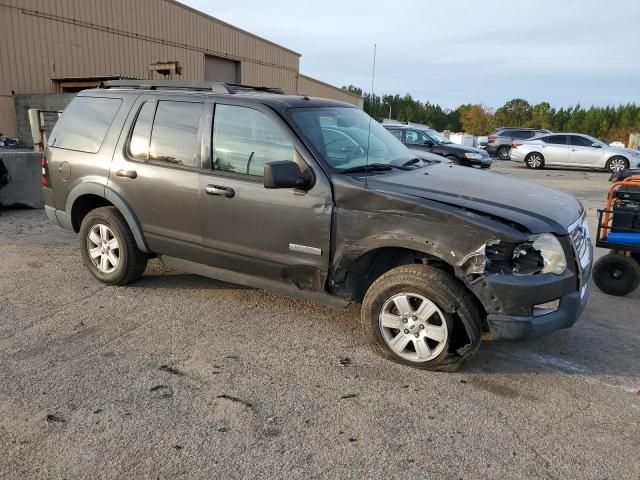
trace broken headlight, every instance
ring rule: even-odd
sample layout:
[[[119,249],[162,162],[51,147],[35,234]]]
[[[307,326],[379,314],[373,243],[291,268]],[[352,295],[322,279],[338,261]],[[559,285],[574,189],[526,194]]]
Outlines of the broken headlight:
[[[487,243],[486,250],[487,270],[498,273],[522,275],[545,273],[562,274],[567,267],[567,263],[563,248],[557,237],[552,234],[540,234],[532,237],[526,242],[517,245],[501,243]]]

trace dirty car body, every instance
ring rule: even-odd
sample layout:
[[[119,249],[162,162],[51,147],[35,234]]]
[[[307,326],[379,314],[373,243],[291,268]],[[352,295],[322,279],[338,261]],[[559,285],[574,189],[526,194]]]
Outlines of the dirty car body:
[[[362,111],[341,102],[254,92],[222,93],[214,91],[116,87],[83,91],[53,131],[43,163],[43,181],[47,216],[56,224],[80,233],[82,259],[97,279],[110,284],[127,284],[143,273],[147,258],[157,256],[170,267],[235,283],[270,289],[336,306],[362,301],[364,329],[372,328],[370,338],[391,359],[424,368],[445,369],[476,352],[481,336],[508,339],[532,338],[574,324],[583,309],[590,290],[591,247],[583,207],[574,197],[522,181],[505,182],[497,175],[415,155]],[[83,129],[82,110],[98,98],[102,112],[113,108],[99,135],[74,137],[73,129]],[[185,142],[195,142],[187,154],[173,151]],[[87,137],[96,141],[90,145],[74,148],[74,141],[85,142]],[[173,135],[184,135],[177,144],[164,141]],[[441,283],[449,289],[437,291]]]

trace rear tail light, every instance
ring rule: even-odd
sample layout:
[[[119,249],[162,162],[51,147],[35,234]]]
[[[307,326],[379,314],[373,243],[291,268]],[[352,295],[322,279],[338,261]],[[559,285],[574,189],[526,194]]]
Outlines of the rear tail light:
[[[512,149],[515,149],[522,145],[522,144],[513,143],[511,146]]]
[[[45,155],[44,154],[41,158],[42,176],[42,184],[45,188],[49,186],[49,175],[48,166]]]
[[[488,143],[493,143],[495,141],[496,137],[495,135],[489,135],[488,138]]]

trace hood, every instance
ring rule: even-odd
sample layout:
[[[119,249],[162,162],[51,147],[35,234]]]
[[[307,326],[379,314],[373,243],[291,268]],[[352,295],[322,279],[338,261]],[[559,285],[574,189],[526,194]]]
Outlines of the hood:
[[[584,210],[580,202],[571,195],[536,184],[509,176],[448,164],[437,164],[428,167],[382,175],[368,176],[368,187],[386,192],[412,196],[453,205],[507,220],[523,226],[534,234],[550,232],[563,235],[568,233],[567,228],[581,216]]]

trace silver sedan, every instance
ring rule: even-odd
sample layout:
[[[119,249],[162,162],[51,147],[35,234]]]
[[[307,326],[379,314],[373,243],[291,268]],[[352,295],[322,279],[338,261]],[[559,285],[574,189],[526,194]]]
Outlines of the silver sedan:
[[[530,140],[517,141],[512,146],[510,153],[511,160],[525,163],[528,168],[540,169],[546,166],[559,166],[604,169],[615,172],[630,168],[640,168],[640,152],[628,149],[612,147],[588,135],[572,133],[542,135]]]

